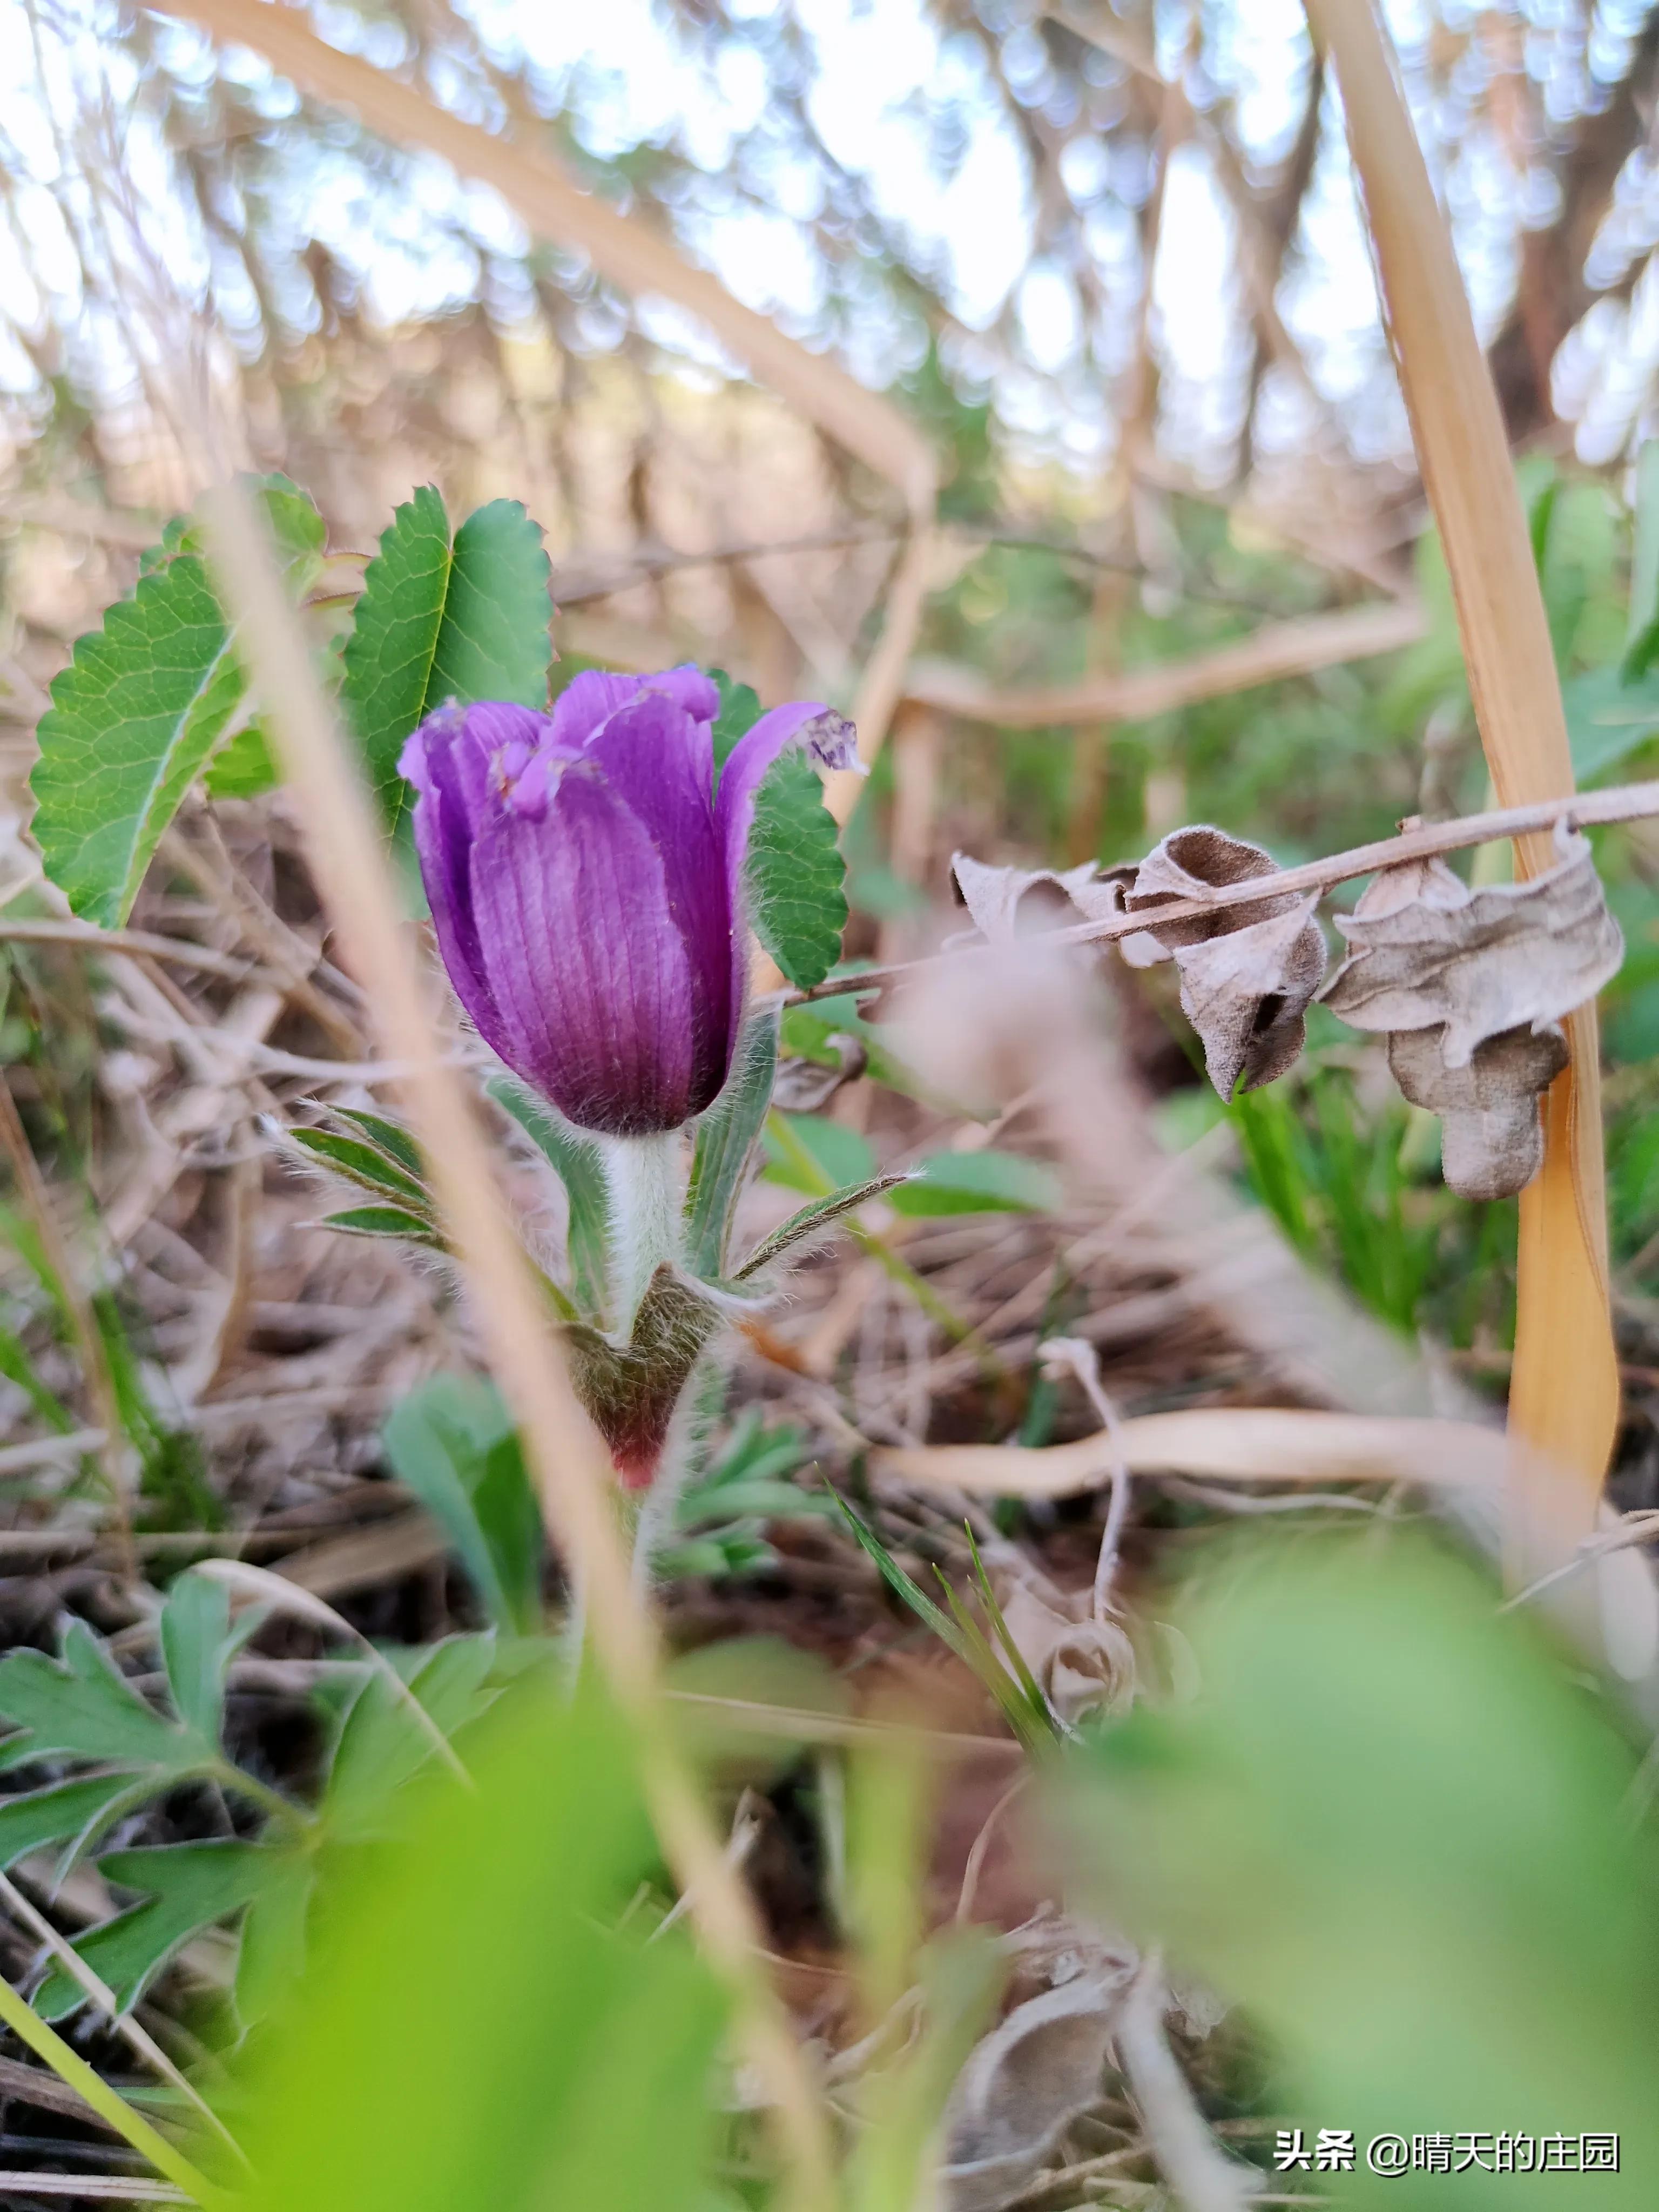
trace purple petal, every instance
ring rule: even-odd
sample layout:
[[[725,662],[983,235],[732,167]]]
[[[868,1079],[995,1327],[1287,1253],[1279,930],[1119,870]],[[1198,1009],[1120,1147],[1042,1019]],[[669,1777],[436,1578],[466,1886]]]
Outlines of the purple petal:
[[[589,671],[579,674],[555,702],[552,715],[553,740],[562,751],[584,749],[612,714],[646,693],[665,694],[696,721],[711,725],[720,712],[720,694],[712,680],[690,663],[673,669],[644,676]]]
[[[693,1089],[713,1098],[728,1073],[731,1020],[732,919],[709,787],[712,772],[709,727],[693,720],[666,695],[649,690],[616,712],[592,742],[586,755],[646,830],[662,863],[668,910],[687,948],[697,1044]]]
[[[760,783],[780,754],[793,744],[805,745],[817,763],[831,769],[858,769],[856,732],[851,721],[822,703],[796,702],[769,710],[737,742],[720,773],[715,815],[732,921],[732,1042],[741,1021],[746,971],[746,947],[742,925],[744,869]]]
[[[487,972],[474,912],[472,877],[477,834],[496,803],[493,764],[503,750],[532,745],[545,727],[545,718],[518,705],[490,702],[464,709],[450,705],[428,718],[405,742],[399,761],[400,771],[418,792],[413,817],[414,837],[441,957],[465,1010],[491,1048],[502,1053],[504,1031]]]
[[[687,947],[670,909],[665,866],[647,829],[599,769],[583,761],[568,768],[540,817],[501,811],[478,840],[473,880],[479,935],[487,951],[502,1033],[501,1056],[578,1125],[623,1136],[677,1127],[709,1102],[697,1096],[694,994]]]

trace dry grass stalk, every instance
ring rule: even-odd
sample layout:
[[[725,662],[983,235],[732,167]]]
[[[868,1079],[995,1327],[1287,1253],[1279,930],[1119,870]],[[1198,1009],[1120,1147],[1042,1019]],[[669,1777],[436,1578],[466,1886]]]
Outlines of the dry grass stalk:
[[[1571,761],[1545,610],[1495,391],[1476,334],[1449,239],[1398,82],[1395,60],[1370,0],[1308,0],[1309,20],[1337,66],[1354,161],[1364,194],[1394,348],[1427,494],[1439,526],[1454,592],[1474,708],[1496,792],[1504,805],[1544,799],[1573,789]],[[1568,1018],[1571,1061],[1547,1096],[1544,1170],[1521,1197],[1517,1326],[1510,1404],[1511,1428],[1542,1461],[1567,1473],[1529,1507],[1547,1552],[1587,1533],[1617,1430],[1620,1387],[1609,1310],[1596,1013],[1591,1004]],[[1551,865],[1549,842],[1535,834],[1516,839],[1517,870],[1532,876]]]
[[[665,1855],[687,1894],[708,1954],[736,1996],[746,2051],[772,2100],[793,2204],[802,2212],[830,2212],[835,2184],[825,2115],[761,1961],[761,1935],[752,1901],[724,1853],[660,1698],[656,1626],[634,1590],[614,1509],[608,1455],[573,1393],[566,1363],[504,1206],[474,1111],[440,1050],[367,792],[346,753],[255,518],[237,487],[212,494],[205,507],[216,564],[269,714],[320,890],[376,1018],[384,1049],[417,1068],[404,1090],[496,1375],[518,1417],[552,1534],[585,1595],[592,1644],[614,1696],[640,1735],[643,1781]]]
[[[902,493],[912,514],[931,514],[938,472],[927,440],[892,404],[860,384],[828,356],[814,354],[732,297],[710,273],[687,264],[669,239],[579,187],[550,154],[502,140],[447,112],[418,88],[327,44],[311,32],[299,10],[263,0],[182,0],[165,10],[198,22],[216,38],[248,46],[307,94],[356,110],[367,127],[397,143],[426,149],[496,190],[538,234],[578,248],[599,273],[627,291],[672,299],[701,320],[762,379]]]

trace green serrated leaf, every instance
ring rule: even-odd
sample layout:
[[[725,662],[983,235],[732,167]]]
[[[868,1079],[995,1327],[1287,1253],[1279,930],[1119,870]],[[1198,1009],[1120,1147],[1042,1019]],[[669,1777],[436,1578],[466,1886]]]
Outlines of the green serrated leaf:
[[[489,1096],[514,1120],[535,1144],[563,1183],[568,1202],[567,1258],[572,1291],[578,1307],[590,1318],[603,1314],[607,1302],[609,1279],[610,1198],[600,1154],[592,1140],[511,1079],[495,1078],[485,1085]]]
[[[121,2012],[129,2012],[162,1966],[192,1936],[252,1902],[280,1859],[276,1850],[241,1840],[215,1840],[107,1854],[98,1862],[100,1873],[119,1887],[145,1893],[145,1900],[76,1940],[72,1948],[114,1992]],[[49,2021],[62,2018],[86,2002],[84,1992],[66,1972],[55,1966],[34,1996],[34,2009]]]
[[[383,1442],[392,1470],[439,1521],[498,1631],[509,1637],[533,1634],[540,1626],[541,1518],[512,1419],[495,1387],[470,1378],[439,1375],[409,1394],[395,1408],[383,1429]]]
[[[208,1575],[186,1571],[173,1581],[161,1614],[161,1643],[173,1704],[180,1720],[202,1742],[216,1746],[220,1742],[227,1673],[232,1660],[266,1618],[264,1607],[248,1607],[233,1625],[228,1588]]]
[[[307,1962],[307,1920],[318,1874],[313,1855],[291,1855],[270,1867],[243,1919],[234,1990],[235,2009],[243,2027],[252,2026],[265,2017],[300,1977]]]
[[[435,1249],[443,1249],[442,1240],[429,1222],[395,1206],[372,1206],[349,1209],[323,1217],[319,1225],[349,1235],[402,1238]]]
[[[724,670],[715,669],[708,672],[720,697],[720,710],[713,726],[713,750],[716,777],[738,741],[759,719],[763,710],[758,696],[750,686],[736,682]]]
[[[725,1273],[729,1224],[751,1151],[761,1133],[769,1106],[777,1060],[778,1014],[774,1007],[756,1012],[744,1024],[730,1078],[714,1105],[699,1120],[684,1210],[684,1237],[687,1262],[695,1274],[716,1279]]]
[[[191,782],[201,775],[245,692],[245,678],[230,650],[227,625],[200,559],[183,555],[139,581],[132,596],[109,608],[100,628],[78,639],[70,663],[52,684],[52,704],[39,727],[40,756],[30,781],[37,804],[33,828],[47,876],[64,892],[76,915],[105,927],[125,923],[158,842]]]
[[[420,1179],[392,1164],[378,1147],[324,1128],[295,1127],[286,1132],[290,1142],[331,1170],[370,1193],[427,1219],[430,1210],[428,1194]]]
[[[408,803],[409,791],[397,769],[404,740],[424,717],[452,696],[464,703],[495,698],[539,708],[545,704],[550,652],[550,566],[538,528],[518,501],[495,501],[471,515],[452,538],[442,500],[434,487],[423,486],[397,511],[366,571],[351,633],[344,647],[342,697],[386,823],[395,830]]]
[[[231,649],[228,625],[201,556],[200,529],[185,519],[170,525],[155,561],[143,568],[133,594],[107,610],[101,628],[78,639],[70,665],[52,686],[52,706],[39,725],[40,756],[30,781],[38,804],[33,826],[47,876],[64,891],[75,913],[106,927],[125,922],[159,842],[191,784],[207,771],[246,692],[246,679]],[[286,477],[253,480],[289,590],[301,596],[321,570],[325,527],[313,503]],[[245,730],[226,750],[221,790],[260,788],[257,733]]]
[[[839,958],[848,915],[844,866],[836,824],[824,803],[819,777],[808,761],[789,751],[775,763],[760,786],[747,855],[745,881],[750,919],[757,938],[784,975],[797,988],[811,988],[826,978]]]
[[[207,769],[205,784],[209,796],[214,799],[252,798],[275,787],[282,778],[259,721],[250,721],[220,749]]]
[[[378,1669],[365,1684],[345,1717],[320,1810],[329,1835],[340,1841],[364,1841],[382,1832],[392,1820],[392,1795],[434,1756],[432,1739]],[[418,1655],[419,1663],[409,1680],[409,1689],[441,1730],[449,1736],[483,1712],[492,1700],[485,1682],[496,1651],[494,1635],[453,1637]]]
[[[131,1788],[130,1773],[123,1771],[62,1782],[22,1795],[0,1799],[0,1868],[10,1869],[16,1862],[47,1844],[80,1837]]]
[[[153,1766],[172,1773],[187,1771],[214,1757],[215,1746],[193,1731],[173,1725],[146,1704],[119,1674],[97,1637],[82,1622],[71,1621],[64,1633],[61,1664],[33,1650],[14,1651],[0,1662],[0,1717],[28,1731],[25,1756],[76,1755],[130,1769]]]
[[[914,1217],[933,1217],[997,1211],[1036,1212],[1057,1211],[1064,1198],[1059,1177],[1049,1168],[1018,1155],[985,1149],[929,1155],[890,1201],[896,1213]]]

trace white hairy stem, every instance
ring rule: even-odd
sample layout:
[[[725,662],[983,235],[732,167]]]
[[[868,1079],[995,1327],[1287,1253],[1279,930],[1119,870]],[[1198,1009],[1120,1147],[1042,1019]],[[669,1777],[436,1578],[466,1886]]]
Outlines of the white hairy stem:
[[[640,1304],[659,1266],[678,1264],[681,1255],[684,1146],[679,1132],[635,1138],[605,1137],[599,1139],[610,1199],[611,1328],[617,1337],[630,1337]]]

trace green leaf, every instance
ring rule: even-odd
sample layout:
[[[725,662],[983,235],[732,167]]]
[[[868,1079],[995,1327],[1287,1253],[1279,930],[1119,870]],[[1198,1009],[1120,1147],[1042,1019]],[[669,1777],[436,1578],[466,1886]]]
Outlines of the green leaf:
[[[798,988],[809,988],[823,981],[839,959],[848,915],[844,867],[837,825],[824,803],[819,776],[809,762],[793,751],[781,755],[760,785],[746,859],[745,880],[751,923],[761,943],[787,978]]]
[[[676,1510],[676,1526],[684,1528],[704,1528],[719,1520],[750,1517],[762,1519],[834,1517],[837,1510],[828,1497],[806,1492],[786,1481],[743,1481],[691,1489],[683,1496]]]
[[[280,1856],[273,1852],[257,1894],[252,1899],[242,1922],[234,1990],[235,2010],[245,2027],[263,2020],[284,1996],[303,1972],[307,1958],[309,1912],[318,1876],[316,1857],[310,1853]]]
[[[72,1948],[113,1991],[122,2013],[130,2011],[163,1966],[191,1936],[252,1902],[279,1862],[280,1855],[270,1847],[239,1840],[215,1840],[107,1854],[98,1862],[100,1874],[118,1886],[144,1893],[144,1900],[76,1940]],[[34,1996],[34,2008],[45,2018],[57,2021],[87,2002],[80,1986],[62,1967],[53,1967]]]
[[[1061,1185],[1052,1170],[1020,1156],[986,1149],[965,1152],[949,1152],[928,1156],[890,1201],[896,1212],[912,1217],[943,1216],[996,1211],[1035,1212],[1057,1211],[1064,1198]]]
[[[762,1242],[735,1272],[733,1280],[744,1282],[802,1240],[813,1236],[865,1203],[905,1186],[909,1171],[901,1170],[875,1176],[866,1182],[837,1190],[799,1209]]]
[[[315,1160],[374,1195],[428,1218],[429,1212],[428,1194],[422,1179],[396,1165],[376,1146],[316,1127],[290,1127],[283,1133],[287,1139]]]
[[[579,1309],[590,1318],[603,1314],[607,1302],[609,1274],[610,1199],[599,1148],[589,1139],[510,1078],[494,1078],[485,1085],[489,1096],[526,1132],[561,1179],[568,1201],[567,1258],[571,1288]]]
[[[207,793],[212,799],[252,798],[275,787],[283,779],[259,721],[250,720],[222,745],[208,766],[205,780]]]
[[[341,1870],[314,1907],[315,1961],[293,2002],[268,2023],[252,2059],[245,2119],[238,2126],[257,2179],[246,2185],[243,2212],[449,2212],[472,2206],[495,2212],[703,2212],[720,2122],[716,2069],[726,2008],[713,1978],[681,1929],[651,1942],[614,1923],[657,1859],[635,1778],[633,1747],[621,1717],[586,1693],[572,1702],[526,1684],[471,1741],[471,1791],[441,1776],[410,1805],[406,1836]]]
[[[329,1833],[338,1841],[361,1841],[383,1833],[395,1820],[394,1793],[435,1755],[431,1737],[378,1669],[368,1678],[344,1719],[320,1809]],[[447,1736],[482,1713],[491,1700],[484,1684],[496,1650],[493,1635],[451,1638],[421,1653],[407,1686],[434,1723]]]
[[[21,1338],[11,1329],[0,1323],[0,1375],[25,1392],[37,1414],[60,1434],[69,1434],[79,1425],[70,1408],[40,1378],[33,1358]]]
[[[52,686],[52,706],[39,725],[40,755],[30,781],[38,803],[33,826],[47,875],[64,891],[75,913],[106,927],[125,921],[156,846],[191,783],[207,771],[246,692],[246,678],[231,649],[228,625],[204,564],[200,528],[183,520],[170,526],[153,561],[146,562],[133,594],[107,610],[101,627],[77,640],[70,665]],[[289,591],[298,598],[316,580],[325,553],[325,526],[313,501],[284,477],[252,479]],[[244,732],[228,748],[222,789],[266,788],[259,781],[255,733]]]
[[[765,1171],[768,1180],[821,1197],[837,1192],[841,1187],[869,1182],[878,1173],[874,1152],[860,1133],[819,1115],[775,1113],[769,1116],[763,1139],[768,1164]]]
[[[62,1782],[27,1794],[0,1799],[0,1868],[9,1869],[19,1860],[50,1844],[77,1838],[98,1824],[101,1815],[131,1789],[131,1776],[123,1771]]]
[[[1138,1703],[1133,1715],[1071,1753],[1047,1778],[1066,1842],[1067,1892],[1131,1936],[1156,1934],[1187,1970],[1249,2009],[1280,2070],[1282,2108],[1312,2118],[1338,2111],[1358,2136],[1438,2129],[1454,2112],[1550,2114],[1516,2128],[1620,2131],[1625,2172],[1659,2172],[1659,2111],[1652,2094],[1650,2053],[1658,2028],[1653,1833],[1630,1814],[1640,1761],[1612,1701],[1523,1616],[1498,1617],[1492,1585],[1462,1562],[1401,1529],[1386,1545],[1312,1538],[1210,1545],[1180,1596],[1158,1607],[1182,1639],[1196,1697]],[[1452,2212],[1468,2201],[1460,2180],[1413,2175],[1413,2212]],[[1517,2175],[1489,2197],[1548,2212],[1557,2177]],[[1356,2185],[1354,2205],[1393,2203],[1392,2184]]]
[[[346,1234],[400,1238],[436,1249],[443,1249],[442,1240],[428,1221],[399,1208],[388,1206],[371,1206],[344,1210],[322,1217],[321,1225]]]
[[[220,1742],[227,1672],[233,1658],[264,1620],[264,1608],[247,1607],[233,1626],[228,1589],[209,1576],[187,1571],[173,1580],[161,1614],[161,1642],[173,1703],[181,1722],[202,1742],[216,1746]]]
[[[1027,1748],[1054,1742],[1056,1733],[1053,1717],[1045,1705],[1035,1711],[947,1583],[945,1589],[952,1609],[947,1613],[933,1602],[898,1563],[873,1529],[836,1492],[831,1492],[843,1519],[890,1588],[930,1630],[982,1682]]]
[[[191,783],[202,774],[245,692],[245,678],[230,650],[227,625],[200,559],[183,555],[138,582],[133,595],[107,610],[102,626],[77,640],[70,665],[52,684],[52,707],[39,724],[40,756],[30,781],[37,803],[33,828],[47,876],[64,892],[75,914],[105,927],[125,923],[158,842]]]
[[[406,1127],[381,1115],[362,1109],[338,1106],[330,1108],[336,1116],[350,1123],[393,1164],[423,1187],[424,1165],[419,1146],[412,1133]]]
[[[745,1170],[769,1108],[777,1055],[778,1017],[775,1009],[763,1009],[750,1017],[740,1037],[732,1074],[720,1096],[698,1122],[684,1212],[685,1255],[692,1273],[715,1280],[724,1275],[732,1216],[742,1188]]]
[[[491,1385],[469,1377],[439,1375],[409,1394],[394,1410],[383,1429],[383,1443],[392,1471],[439,1521],[498,1631],[506,1636],[533,1635],[541,1626],[542,1523],[515,1429],[499,1393]]]
[[[498,500],[476,511],[451,538],[442,499],[426,485],[397,511],[368,568],[343,658],[343,699],[387,825],[396,830],[410,796],[397,767],[404,741],[423,718],[452,697],[465,705],[489,698],[544,708],[550,654],[550,567],[539,530],[518,501]]]
[[[14,1651],[0,1662],[0,1715],[29,1733],[21,1743],[7,1742],[9,1759],[71,1754],[131,1769],[153,1766],[169,1773],[183,1773],[214,1758],[216,1745],[194,1730],[173,1725],[145,1703],[118,1673],[101,1643],[83,1623],[71,1620],[64,1633],[61,1664],[33,1650]]]
[[[798,752],[787,751],[770,768],[758,790],[744,874],[750,918],[762,945],[791,982],[805,989],[823,981],[839,957],[848,913],[838,827],[823,803],[818,775]],[[751,687],[736,683],[722,670],[709,671],[720,695],[720,710],[712,730],[716,778],[735,744],[762,715],[761,702]]]
[[[751,687],[734,681],[724,670],[715,669],[708,672],[720,696],[720,710],[713,726],[713,750],[716,779],[735,744],[759,719],[763,710],[759,698]]]
[[[1571,678],[1562,688],[1577,781],[1585,785],[1601,779],[1659,735],[1659,673],[1651,669],[1626,683],[1616,665]]]

